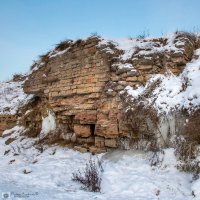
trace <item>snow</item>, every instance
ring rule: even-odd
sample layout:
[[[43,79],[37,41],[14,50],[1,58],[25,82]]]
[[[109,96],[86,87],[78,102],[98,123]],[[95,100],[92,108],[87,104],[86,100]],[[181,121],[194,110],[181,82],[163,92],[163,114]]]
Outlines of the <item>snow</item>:
[[[55,50],[51,51],[49,54],[49,58],[51,58],[55,57],[60,56],[65,53],[71,48],[69,47],[70,48],[66,48],[66,49],[61,51]]]
[[[195,199],[200,199],[200,189],[199,191],[200,185],[200,180],[199,179],[193,183],[191,189],[192,187],[192,190],[196,196],[197,198]]]
[[[190,112],[195,110],[195,109],[199,108],[200,104],[200,65],[200,49],[196,49],[195,54],[199,57],[197,59],[193,59],[192,61],[188,63],[182,73],[178,77],[169,72],[163,75],[161,74],[154,75],[147,83],[145,87],[141,86],[135,90],[129,86],[125,88],[129,95],[136,99],[145,94],[151,86],[157,82],[159,82],[156,87],[151,94],[151,96],[146,99],[149,105],[153,106],[158,112],[158,114],[163,113],[169,113],[174,110],[180,110],[185,108]]]
[[[162,38],[167,40],[166,44],[163,44],[161,41],[157,40],[152,40],[156,38],[148,38],[142,39],[134,38],[112,39],[104,38],[100,38],[100,41],[98,45],[99,47],[103,47],[104,51],[108,53],[114,54],[114,51],[112,45],[113,45],[115,49],[117,49],[121,51],[119,56],[118,57],[116,62],[112,64],[113,67],[117,67],[117,69],[121,69],[132,70],[137,71],[134,66],[130,64],[130,60],[136,60],[140,57],[144,57],[146,59],[152,59],[152,54],[158,53],[169,52],[183,53],[185,49],[182,49],[180,45],[181,45],[185,44],[183,43],[185,42],[175,41],[176,36],[175,32],[174,34],[170,34]],[[179,49],[178,47],[179,44]]]
[[[0,192],[10,192],[12,196],[28,196],[30,200],[35,199],[39,200],[46,199],[51,200],[55,199],[57,200],[61,199],[76,200],[80,199],[119,200],[123,199],[130,200],[134,199],[139,200],[157,199],[164,200],[172,199],[175,200],[181,200],[200,199],[200,194],[198,191],[199,181],[192,181],[192,175],[180,172],[176,168],[176,159],[174,155],[174,149],[165,149],[162,163],[158,166],[152,167],[149,160],[153,153],[133,150],[122,151],[118,150],[103,154],[98,155],[99,159],[103,161],[102,184],[102,188],[100,193],[94,193],[83,190],[80,184],[71,180],[73,171],[75,173],[78,169],[83,170],[86,162],[90,159],[91,155],[88,153],[82,153],[66,148],[55,146],[44,146],[43,151],[33,144],[37,143],[37,139],[32,139],[19,136],[15,141],[8,145],[3,144],[9,137],[0,138],[0,157],[1,161],[0,170]],[[195,192],[196,198],[192,197],[192,189]],[[23,129],[23,127],[19,127],[15,130]],[[96,156],[92,156],[92,159],[96,159]]]
[[[144,87],[142,86],[138,86],[137,89],[134,90],[131,86],[126,86],[124,90],[127,91],[128,94],[135,98],[136,98],[141,95],[144,91]]]
[[[24,93],[23,88],[23,81],[19,82],[15,82],[9,81],[11,82],[1,82],[0,85],[0,114],[15,115],[19,108],[26,104],[33,96],[34,95],[28,95]]]
[[[156,38],[144,38],[146,39],[131,38],[115,39],[101,38],[101,40],[99,44],[99,46],[106,45],[106,48],[104,48],[108,51],[112,51],[113,50],[109,48],[109,45],[110,43],[114,45],[115,47],[116,48],[123,51],[122,55],[120,56],[120,60],[125,61],[131,58],[138,48],[141,50],[135,55],[148,55],[157,52],[172,51],[181,52],[182,49],[177,48],[176,45],[179,44],[185,44],[182,42],[180,43],[180,41],[174,42],[176,35],[176,34],[172,33],[162,38],[167,40],[167,41],[166,45],[163,46],[160,42],[152,40]]]
[[[12,137],[15,136],[13,137],[19,136],[19,134],[23,132],[25,129],[23,126],[20,126],[16,125],[16,126],[10,129],[6,130],[2,133],[2,136],[11,135],[12,133]]]
[[[52,111],[48,111],[48,116],[44,118],[43,116],[42,121],[42,129],[40,135],[40,139],[44,138],[47,134],[54,130],[55,130],[56,126],[56,122],[54,113]]]
[[[126,64],[121,64],[119,65],[119,69],[126,68],[133,68],[132,64],[128,63],[124,63]]]

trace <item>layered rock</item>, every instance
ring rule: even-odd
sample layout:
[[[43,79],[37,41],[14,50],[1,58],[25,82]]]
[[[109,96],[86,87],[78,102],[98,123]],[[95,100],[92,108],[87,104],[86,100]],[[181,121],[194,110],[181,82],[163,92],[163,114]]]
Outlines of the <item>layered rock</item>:
[[[159,81],[155,82],[142,97],[134,100],[128,92],[127,87],[134,91],[138,92],[138,88],[146,85],[153,75],[171,73],[176,77],[183,72],[185,65],[195,57],[194,51],[200,47],[198,37],[192,34],[179,32],[170,37],[149,39],[130,39],[114,41],[112,40],[106,40],[100,37],[91,37],[85,40],[71,41],[65,41],[60,44],[52,51],[41,57],[39,61],[33,64],[32,68],[23,86],[26,94],[35,94],[35,100],[24,107],[24,113],[18,121],[28,129],[28,135],[38,137],[42,130],[42,122],[49,111],[53,112],[56,120],[56,129],[47,135],[52,141],[63,140],[73,145],[77,149],[84,152],[88,150],[92,152],[99,152],[111,148],[125,147],[130,147],[130,143],[137,143],[141,137],[149,139],[152,135],[158,135],[159,115],[156,109],[150,106],[147,107],[143,100],[149,96],[159,84]],[[166,112],[161,114],[167,116]]]

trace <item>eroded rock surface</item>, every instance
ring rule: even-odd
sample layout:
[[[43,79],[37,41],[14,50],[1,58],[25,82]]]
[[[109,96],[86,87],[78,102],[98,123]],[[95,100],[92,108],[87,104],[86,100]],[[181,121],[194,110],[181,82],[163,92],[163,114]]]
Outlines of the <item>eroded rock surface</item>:
[[[55,142],[61,140],[71,144],[81,151],[84,152],[88,150],[94,153],[100,152],[112,148],[129,148],[141,139],[149,140],[153,134],[158,138],[161,122],[161,117],[175,116],[174,113],[179,113],[182,117],[181,122],[185,120],[190,120],[190,116],[194,119],[195,123],[199,124],[199,116],[197,111],[193,115],[186,111],[172,109],[170,113],[162,112],[158,112],[154,106],[146,103],[160,83],[160,79],[156,80],[154,84],[148,84],[148,81],[157,74],[165,76],[169,73],[177,78],[184,70],[187,64],[199,57],[193,52],[200,47],[199,37],[195,35],[181,32],[179,32],[165,38],[133,39],[119,40],[115,41],[111,40],[106,40],[100,37],[91,37],[85,40],[71,41],[67,41],[63,42],[50,52],[43,56],[38,62],[33,64],[32,68],[23,85],[25,93],[34,96],[33,100],[20,109],[21,114],[18,120],[21,124],[27,128],[27,135],[34,137],[38,137],[42,130],[42,121],[50,110],[54,114],[56,122],[56,129],[48,134],[48,141]],[[1,114],[0,131],[9,128],[4,125],[6,121]],[[146,84],[149,90],[138,95],[140,86],[145,88]],[[187,124],[186,129],[177,130],[176,134],[181,134],[180,130],[186,134]],[[200,131],[197,127],[194,134],[199,134]],[[127,88],[131,89],[133,96],[129,94]],[[188,85],[183,85],[183,90],[190,86]],[[137,98],[131,98],[135,96],[134,91],[137,92]],[[164,136],[161,143],[165,144],[165,140]],[[194,109],[198,110],[198,104]],[[172,136],[170,131],[168,137]]]

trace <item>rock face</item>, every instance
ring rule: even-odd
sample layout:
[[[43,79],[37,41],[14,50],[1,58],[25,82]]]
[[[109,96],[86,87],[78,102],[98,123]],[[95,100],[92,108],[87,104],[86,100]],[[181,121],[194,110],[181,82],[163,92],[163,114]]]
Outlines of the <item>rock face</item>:
[[[148,138],[149,125],[146,121],[147,117],[151,122],[153,111],[146,113],[145,106],[131,113],[132,117],[129,117],[130,112],[126,111],[131,107],[127,104],[129,98],[125,91],[126,86],[132,87],[134,89],[140,86],[144,86],[153,74],[163,74],[170,71],[175,75],[181,74],[185,66],[193,57],[194,50],[200,47],[198,37],[189,34],[181,33],[177,33],[171,38],[141,39],[130,39],[126,41],[122,41],[117,45],[112,41],[107,41],[99,37],[91,37],[86,40],[70,41],[66,41],[57,46],[54,50],[41,57],[40,61],[34,64],[30,73],[24,84],[24,89],[25,93],[35,95],[34,103],[29,104],[29,112],[21,117],[20,123],[29,128],[29,133],[34,132],[36,137],[40,133],[42,119],[47,111],[50,110],[55,113],[56,123],[56,128],[55,133],[50,133],[52,137],[56,137],[76,145],[76,149],[87,149],[93,152],[99,152],[110,148],[125,147],[126,140],[137,141],[141,134]],[[155,131],[157,127],[152,124],[152,130]],[[133,124],[134,120],[133,118],[138,119],[137,123]],[[123,46],[124,42],[129,44]],[[155,113],[153,119],[157,118]]]
[[[0,115],[0,136],[4,130],[9,129],[10,129],[16,125],[17,120],[17,116],[11,115]]]

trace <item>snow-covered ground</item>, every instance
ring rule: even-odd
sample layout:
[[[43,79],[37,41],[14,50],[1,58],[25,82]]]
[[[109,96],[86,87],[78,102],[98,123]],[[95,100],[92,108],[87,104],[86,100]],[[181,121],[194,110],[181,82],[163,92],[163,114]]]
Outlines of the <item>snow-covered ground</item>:
[[[198,193],[200,181],[192,182],[192,175],[180,172],[176,168],[176,160],[173,149],[165,149],[164,160],[159,167],[151,167],[149,159],[152,154],[139,151],[130,150],[128,151],[115,151],[97,156],[103,161],[104,172],[102,174],[102,189],[100,193],[94,193],[82,190],[80,184],[72,181],[72,173],[80,169],[84,169],[85,163],[89,160],[91,155],[88,152],[83,154],[76,151],[65,148],[53,146],[44,149],[43,153],[40,148],[33,147],[34,139],[29,139],[19,136],[19,132],[16,131],[16,134],[4,138],[0,138],[0,158],[1,162],[0,167],[0,193],[5,192],[10,192],[13,199],[34,199],[41,200],[45,199],[50,200],[56,199],[57,200],[77,200],[81,199],[118,200],[124,199],[129,200],[150,200],[154,199],[179,200],[200,199],[200,195]],[[10,137],[14,137],[18,139],[6,146],[5,141]],[[17,130],[24,130],[18,126]],[[193,190],[196,197],[191,194]],[[9,131],[5,132],[8,136]]]
[[[34,95],[28,95],[24,93],[23,88],[23,81],[18,82],[14,82],[11,81],[7,82],[0,82],[0,114],[9,114],[13,115],[16,114],[17,110],[29,101],[33,96]]]

